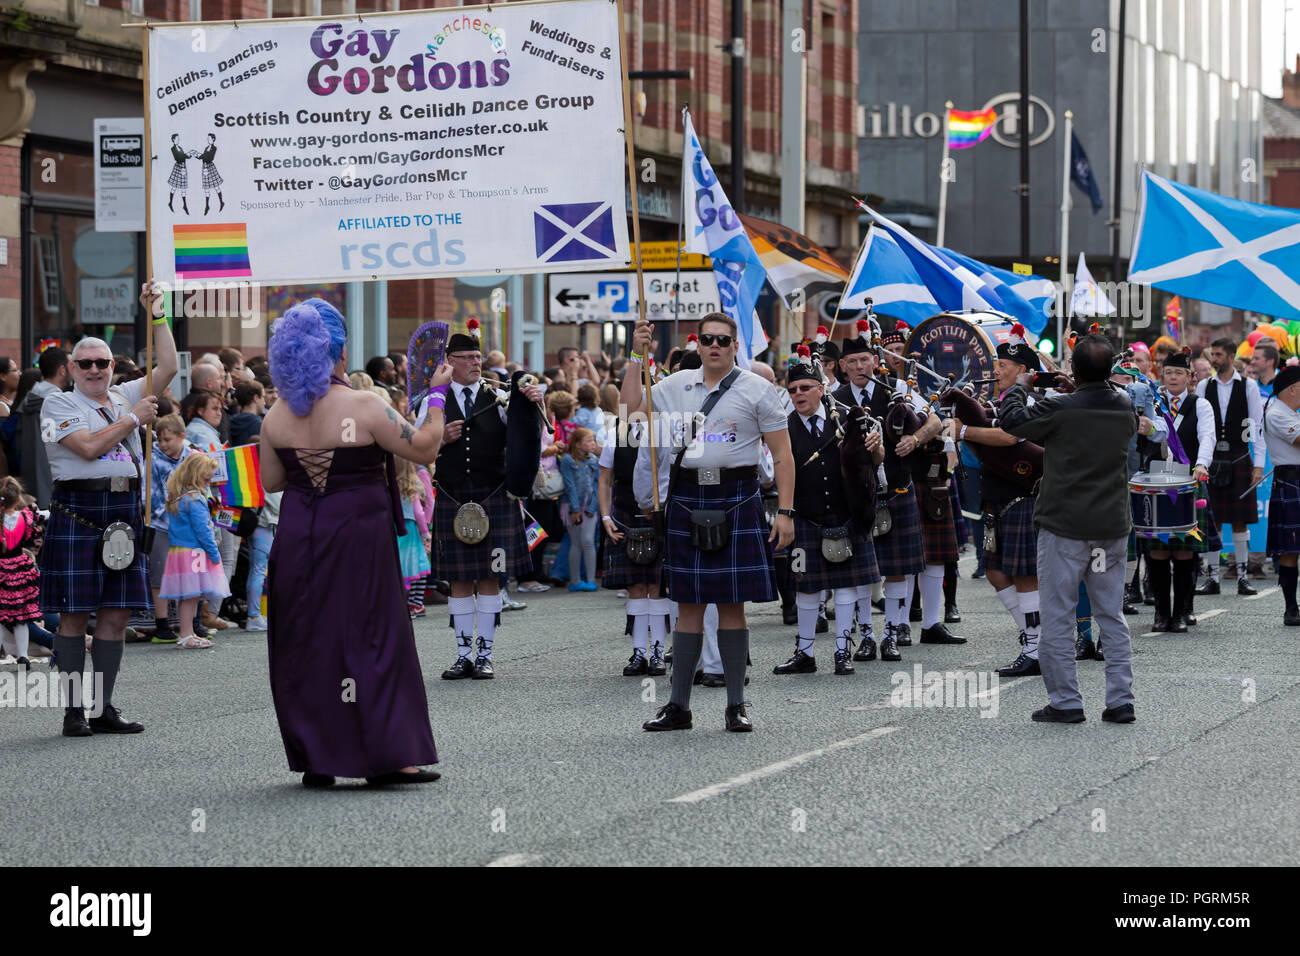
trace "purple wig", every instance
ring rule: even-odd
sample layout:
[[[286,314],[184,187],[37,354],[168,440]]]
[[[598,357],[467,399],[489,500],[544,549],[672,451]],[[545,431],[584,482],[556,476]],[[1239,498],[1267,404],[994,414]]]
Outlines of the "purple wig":
[[[313,298],[292,306],[274,325],[268,347],[269,362],[272,378],[278,393],[297,416],[306,416],[314,405],[328,390],[333,367],[342,357],[343,346],[346,342],[346,326],[340,313],[330,304],[319,298]]]

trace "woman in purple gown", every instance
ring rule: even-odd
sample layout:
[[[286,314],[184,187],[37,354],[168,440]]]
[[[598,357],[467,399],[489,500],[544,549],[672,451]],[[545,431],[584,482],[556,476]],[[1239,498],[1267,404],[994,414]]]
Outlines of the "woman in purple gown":
[[[274,326],[268,348],[271,373],[280,398],[265,417],[260,436],[261,477],[267,491],[284,491],[278,526],[268,563],[268,643],[272,694],[290,768],[302,774],[305,787],[332,786],[335,777],[364,777],[372,784],[436,781],[438,773],[419,768],[437,762],[423,679],[402,583],[396,535],[404,523],[393,477],[392,454],[426,465],[435,461],[444,427],[441,404],[451,372],[445,364],[436,372],[429,416],[420,428],[414,428],[373,393],[353,390],[347,381],[346,327],[337,310],[319,298],[294,305]]]

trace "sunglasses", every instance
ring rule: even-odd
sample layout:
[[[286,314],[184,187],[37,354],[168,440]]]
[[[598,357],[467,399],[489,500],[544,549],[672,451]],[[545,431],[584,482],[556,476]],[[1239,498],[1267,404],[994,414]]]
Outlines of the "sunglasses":
[[[106,370],[114,360],[110,359],[98,358],[100,359],[86,359],[74,360],[81,370],[87,371],[94,367],[100,370]]]
[[[719,346],[725,348],[730,346],[734,340],[732,335],[728,334],[702,333],[698,335],[698,340],[700,344],[706,347],[712,347],[715,343]]]
[[[791,394],[799,393],[800,394],[813,391],[820,386],[808,384],[810,385],[800,385],[792,386],[788,389]]]

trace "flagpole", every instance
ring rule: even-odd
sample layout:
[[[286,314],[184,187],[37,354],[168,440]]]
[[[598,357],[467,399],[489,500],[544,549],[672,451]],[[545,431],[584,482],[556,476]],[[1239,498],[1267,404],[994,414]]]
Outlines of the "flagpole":
[[[946,208],[947,204],[948,178],[947,172],[949,157],[950,116],[954,103],[950,100],[945,102],[945,115],[943,131],[944,143],[940,171],[940,190],[938,214],[937,241],[936,245],[941,248],[945,246]]]
[[[680,284],[682,247],[684,240],[684,223],[687,198],[686,192],[687,178],[683,169],[681,179],[681,194],[679,216],[674,298],[673,325],[673,340],[674,347],[679,340],[679,316],[681,291]],[[689,110],[689,104],[685,103],[682,110]]]
[[[634,260],[637,278],[639,323],[646,320],[646,300],[642,265],[638,201],[634,154],[633,120],[626,52],[626,32],[623,11],[623,0],[616,0],[617,8],[625,127],[626,162],[631,201],[631,211],[633,230]],[[642,375],[646,401],[647,421],[650,434],[649,452],[652,480],[652,493],[654,512],[660,511],[659,484],[654,428],[650,363],[653,351],[649,346],[642,362]]]
[[[152,281],[153,271],[151,216],[151,194],[152,146],[150,125],[151,121],[149,89],[150,59],[150,32],[146,28],[142,34],[142,83],[144,92],[144,138],[146,246],[146,281]],[[144,494],[144,527],[152,526],[152,458],[153,422],[146,426],[145,442],[143,450]],[[146,312],[146,395],[153,395],[153,349],[154,341],[153,326],[154,314],[151,306]],[[172,308],[173,313],[175,303],[173,297]]]
[[[1064,318],[1067,291],[1069,215],[1071,208],[1070,181],[1070,164],[1072,144],[1072,110],[1066,110],[1064,114],[1065,120],[1064,132],[1061,216],[1060,249],[1060,278],[1061,294],[1060,307],[1057,311],[1057,358],[1061,357],[1064,338]]]

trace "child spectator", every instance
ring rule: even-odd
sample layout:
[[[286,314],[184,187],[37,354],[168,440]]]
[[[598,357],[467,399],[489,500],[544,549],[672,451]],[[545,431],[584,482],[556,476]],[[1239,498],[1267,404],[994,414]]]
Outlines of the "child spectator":
[[[269,555],[277,526],[283,492],[268,492],[266,496],[266,503],[260,510],[257,527],[250,539],[249,568],[247,579],[246,601],[248,610],[245,631],[267,631],[267,621],[261,614],[261,600],[269,559]]]
[[[599,447],[603,445],[605,434],[605,417],[602,411],[598,408],[599,392],[596,386],[588,383],[579,387],[577,391],[577,400],[579,407],[575,412],[573,418],[575,425],[591,430],[595,436]]]
[[[43,524],[35,509],[25,495],[20,481],[11,475],[0,479],[0,506],[3,510],[3,528],[0,534],[0,621],[6,632],[12,632],[18,666],[26,670],[29,665],[29,623],[41,620],[39,582],[40,575],[34,557],[42,542]]]
[[[417,466],[416,471],[421,487],[421,494],[413,503],[416,526],[421,538],[423,552],[427,558],[430,551],[433,516],[434,491],[430,474],[426,466]],[[425,601],[428,573],[412,581],[408,591],[408,606],[414,617],[421,618],[426,616]]]
[[[598,451],[599,446],[591,429],[576,427],[568,444],[569,453],[560,461],[565,484],[564,498],[561,507],[572,541],[569,552],[570,591],[596,591],[598,587],[594,580],[585,580],[581,574],[584,560],[588,574],[594,579],[596,564],[595,535],[597,524],[597,491],[599,475]]]
[[[401,497],[406,533],[398,539],[399,551],[403,580],[408,596],[408,609],[413,618],[423,607],[423,581],[431,570],[426,541],[429,534],[426,516],[432,514],[431,483],[427,494],[421,481],[414,463],[399,457],[395,459],[398,490]],[[416,605],[413,595],[417,582],[421,593],[420,603]],[[417,520],[417,505],[421,510]]]
[[[212,641],[194,635],[193,622],[200,598],[219,603],[231,593],[225,576],[208,505],[209,485],[217,465],[208,455],[192,454],[184,459],[174,470],[167,484],[167,510],[169,514],[169,546],[160,594],[160,598],[178,600],[180,639],[177,646],[188,649],[211,648]]]
[[[230,426],[231,446],[237,446],[248,444],[254,441],[260,433],[262,418],[265,412],[264,387],[256,381],[244,381],[235,386],[234,392],[235,402],[240,410],[230,418]]]
[[[151,643],[162,644],[174,644],[178,640],[168,621],[168,600],[159,596],[169,548],[167,497],[168,482],[177,467],[191,452],[185,438],[185,425],[179,415],[171,414],[158,419],[155,425],[156,441],[153,447],[151,486],[151,524],[154,529],[154,543],[148,559],[151,585],[155,607],[155,619],[156,629]]]

